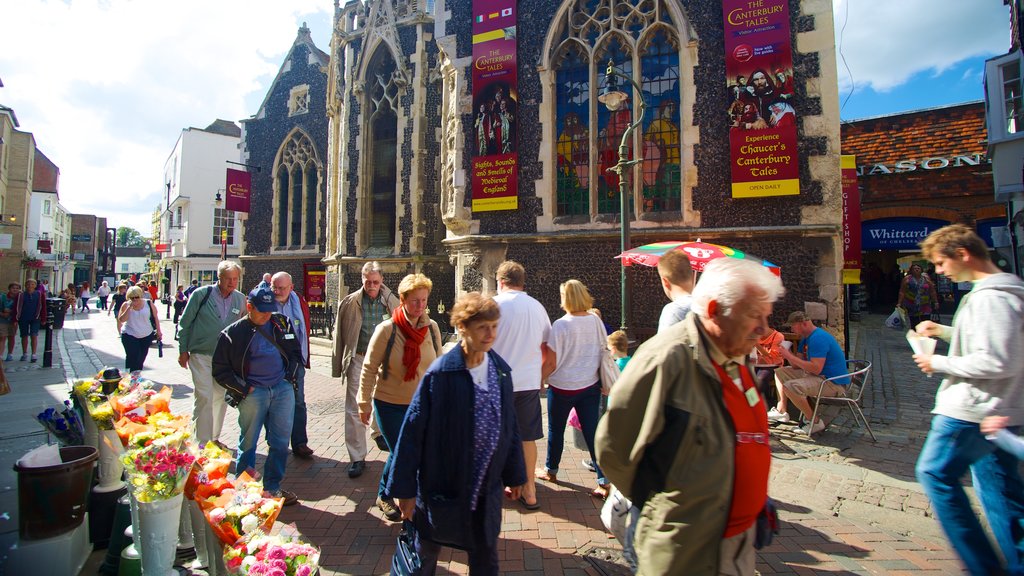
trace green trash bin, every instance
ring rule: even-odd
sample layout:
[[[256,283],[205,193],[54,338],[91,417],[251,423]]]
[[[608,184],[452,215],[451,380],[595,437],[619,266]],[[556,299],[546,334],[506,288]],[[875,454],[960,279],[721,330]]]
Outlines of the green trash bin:
[[[59,448],[62,463],[38,467],[26,466],[20,461],[13,466],[18,475],[19,535],[22,540],[35,540],[55,537],[75,529],[81,524],[87,511],[88,497],[91,485],[93,466],[98,457],[98,450],[91,446],[73,446]]]

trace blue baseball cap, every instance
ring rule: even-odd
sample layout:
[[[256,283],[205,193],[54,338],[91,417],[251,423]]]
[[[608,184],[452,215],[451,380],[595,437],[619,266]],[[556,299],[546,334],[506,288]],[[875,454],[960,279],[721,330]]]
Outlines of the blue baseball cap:
[[[273,292],[271,288],[262,283],[249,293],[248,300],[259,312],[274,312],[278,310]]]

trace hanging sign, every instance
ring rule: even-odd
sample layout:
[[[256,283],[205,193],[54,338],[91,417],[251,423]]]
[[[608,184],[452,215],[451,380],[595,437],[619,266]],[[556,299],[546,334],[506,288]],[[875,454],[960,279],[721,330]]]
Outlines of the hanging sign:
[[[517,185],[518,162],[516,149],[518,96],[517,77],[516,0],[473,0],[473,58],[472,81],[473,106],[472,173],[472,208],[474,212],[518,209]]]
[[[799,195],[799,170],[797,152],[797,111],[793,105],[794,87],[789,9],[787,0],[723,0],[723,8],[728,96],[726,108],[730,121],[730,137],[732,192],[734,198]]]
[[[228,168],[226,171],[226,190],[225,209],[237,212],[248,213],[250,208],[251,175],[247,172]]]
[[[841,155],[841,167],[843,210],[842,214],[844,263],[842,278],[843,284],[859,284],[862,264],[860,202],[857,176],[856,157],[852,155]]]

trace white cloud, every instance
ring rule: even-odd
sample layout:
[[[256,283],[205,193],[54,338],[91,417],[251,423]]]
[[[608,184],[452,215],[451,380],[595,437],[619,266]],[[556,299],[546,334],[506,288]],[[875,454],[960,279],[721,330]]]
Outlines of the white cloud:
[[[879,92],[885,92],[905,83],[915,74],[922,72],[941,73],[968,58],[993,55],[1008,52],[1010,44],[1009,11],[1000,0],[834,0],[834,18],[838,53],[839,46],[852,73],[852,79],[857,89],[869,87]],[[841,93],[849,90],[851,79],[840,58],[838,65]]]
[[[149,234],[151,212],[160,201],[163,165],[183,128],[206,126],[218,118],[236,121],[254,115],[303,21],[308,21],[318,48],[328,51],[333,5],[326,0],[178,0],[171,2],[112,0],[0,0],[5,30],[0,35],[0,75],[5,86],[0,92],[0,102],[14,109],[23,130],[34,133],[38,147],[61,168],[60,200],[70,211],[108,217],[108,226],[128,225]]]

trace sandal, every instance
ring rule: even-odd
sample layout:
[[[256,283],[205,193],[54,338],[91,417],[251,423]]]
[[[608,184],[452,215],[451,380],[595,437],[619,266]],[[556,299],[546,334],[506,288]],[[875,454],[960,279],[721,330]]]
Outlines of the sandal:
[[[610,484],[599,484],[598,487],[591,491],[591,496],[604,500],[606,499],[610,492]]]
[[[545,467],[545,469],[537,469],[535,473],[536,479],[542,480],[553,483],[557,483],[557,473],[548,471]]]

